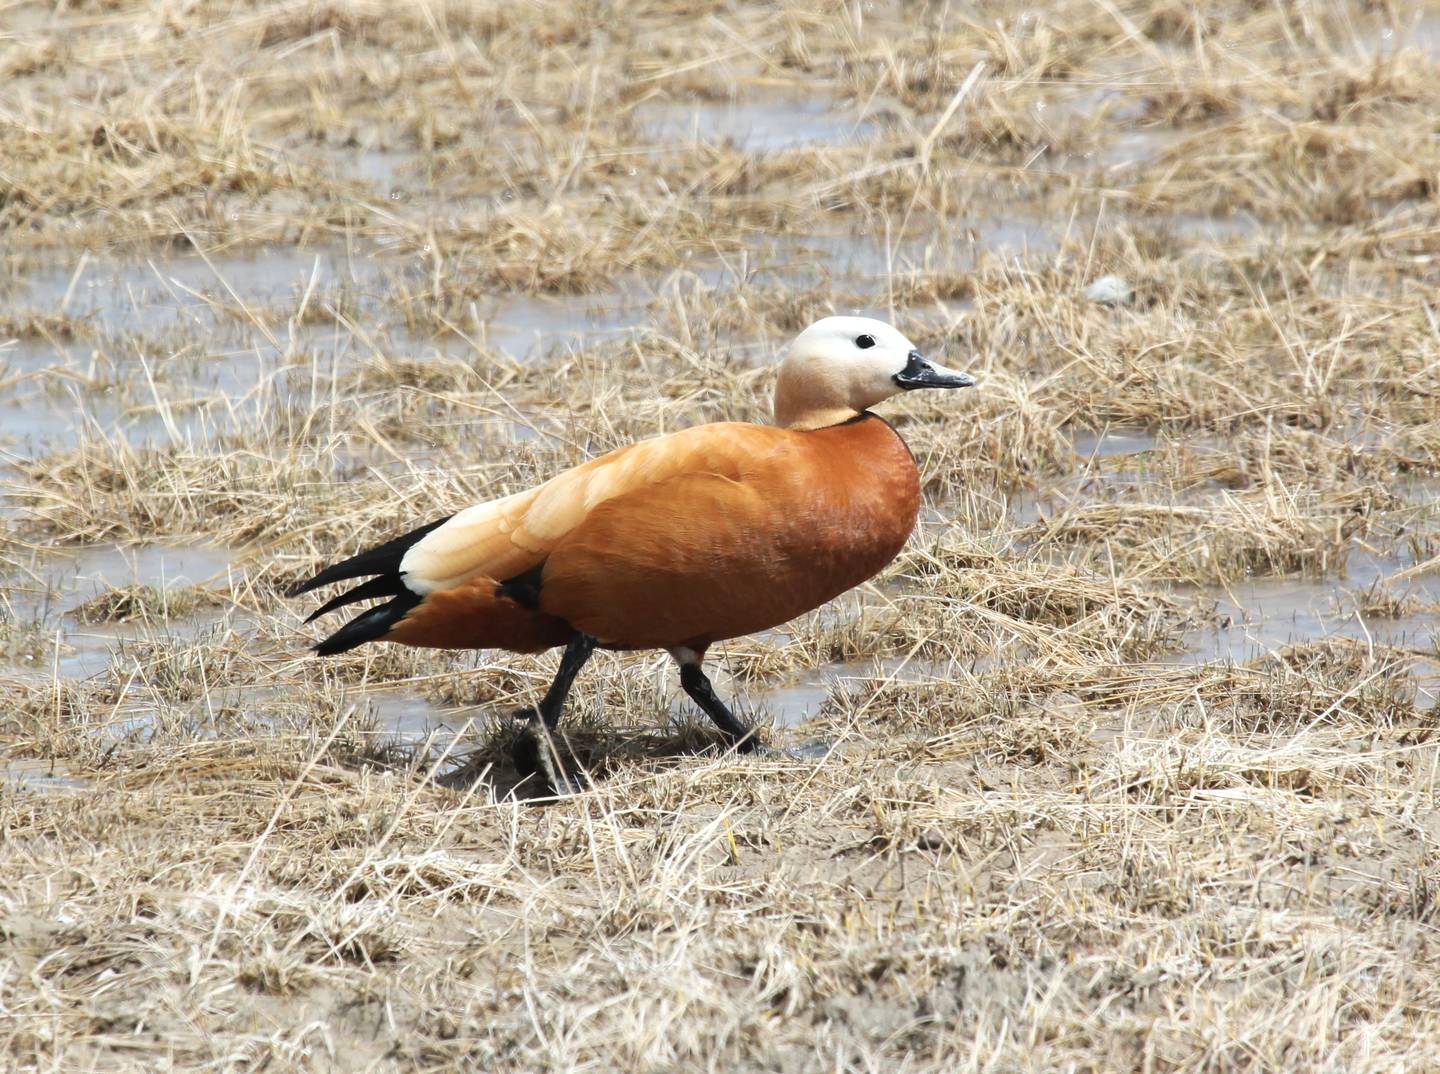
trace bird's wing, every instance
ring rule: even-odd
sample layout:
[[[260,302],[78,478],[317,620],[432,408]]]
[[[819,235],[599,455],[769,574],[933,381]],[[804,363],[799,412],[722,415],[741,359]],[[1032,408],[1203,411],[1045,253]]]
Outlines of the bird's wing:
[[[764,455],[784,430],[741,423],[718,423],[698,427],[639,442],[573,468],[534,489],[462,510],[410,548],[399,565],[407,588],[421,594],[453,588],[479,576],[505,581],[544,563],[553,549],[583,522],[598,505],[678,476],[707,474],[737,478],[757,453]]]
[[[632,490],[598,505],[555,547],[545,563],[537,608],[612,647],[631,649],[687,647],[702,653],[710,643],[774,627],[819,606],[875,574],[897,554],[912,531],[919,505],[919,481],[913,460],[900,438],[879,418],[813,432],[778,431],[785,440],[764,451],[756,443],[733,474],[696,468]]]
[[[777,591],[777,570],[786,558],[776,544],[789,532],[793,520],[776,512],[776,499],[766,495],[771,483],[751,473],[733,476],[711,473],[682,473],[616,497],[591,512],[558,546],[546,564],[539,608],[610,644],[632,649],[688,644],[711,628],[728,636],[749,632],[750,611],[761,609],[759,627],[790,616],[768,616],[769,603],[789,596]]]

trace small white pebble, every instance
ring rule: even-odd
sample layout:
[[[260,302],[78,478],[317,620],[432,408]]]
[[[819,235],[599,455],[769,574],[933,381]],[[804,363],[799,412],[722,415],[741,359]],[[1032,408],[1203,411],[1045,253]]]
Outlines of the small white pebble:
[[[1085,293],[1087,298],[1096,303],[1109,306],[1126,304],[1133,298],[1133,289],[1125,279],[1116,275],[1106,275],[1095,280],[1087,289]]]

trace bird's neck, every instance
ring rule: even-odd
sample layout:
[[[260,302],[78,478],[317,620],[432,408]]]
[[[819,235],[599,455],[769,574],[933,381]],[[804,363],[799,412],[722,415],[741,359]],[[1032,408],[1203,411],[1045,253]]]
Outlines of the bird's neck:
[[[824,378],[816,377],[782,366],[777,382],[774,405],[775,423],[781,427],[799,430],[813,430],[841,424],[856,417],[861,411],[849,402],[844,388]]]
[[[849,407],[815,407],[792,413],[782,411],[777,402],[776,413],[776,424],[782,427],[802,431],[810,431],[843,424],[860,416],[862,412]]]

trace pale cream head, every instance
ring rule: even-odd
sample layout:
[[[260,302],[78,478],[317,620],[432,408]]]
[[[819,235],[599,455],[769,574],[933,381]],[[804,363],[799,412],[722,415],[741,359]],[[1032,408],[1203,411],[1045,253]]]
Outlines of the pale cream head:
[[[780,365],[775,401],[776,424],[789,428],[812,429],[838,424],[905,390],[928,387],[964,387],[975,383],[969,376],[929,362],[901,332],[881,321],[865,317],[837,316],[822,319],[804,330],[792,343]]]

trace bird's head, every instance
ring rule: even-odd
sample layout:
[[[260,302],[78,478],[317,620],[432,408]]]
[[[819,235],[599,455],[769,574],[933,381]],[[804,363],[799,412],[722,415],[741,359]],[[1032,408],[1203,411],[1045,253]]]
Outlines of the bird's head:
[[[811,429],[841,423],[903,391],[925,388],[959,388],[974,385],[973,377],[931,362],[899,331],[880,320],[851,316],[833,316],[819,320],[801,332],[791,344],[780,366],[775,401],[776,424],[793,428]]]

